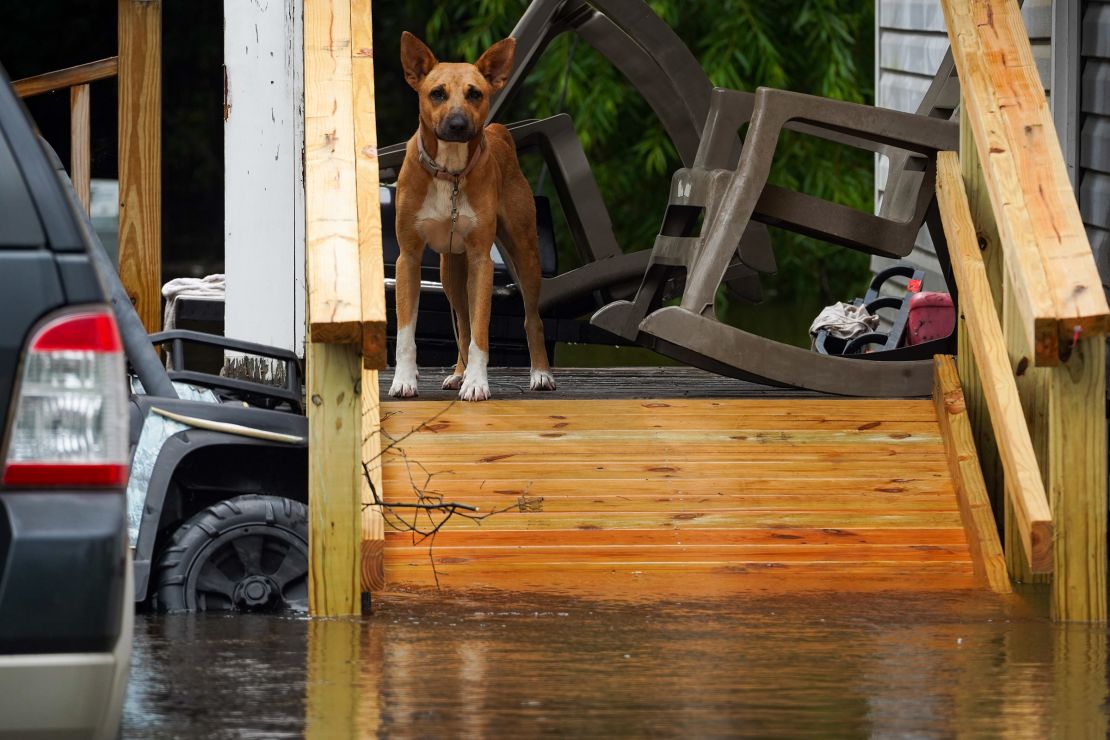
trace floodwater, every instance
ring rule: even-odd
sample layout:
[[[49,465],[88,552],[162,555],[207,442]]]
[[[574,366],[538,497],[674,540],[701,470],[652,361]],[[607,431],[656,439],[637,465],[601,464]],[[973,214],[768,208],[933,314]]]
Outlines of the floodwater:
[[[929,737],[972,736],[1099,738],[1107,737],[1107,629],[1047,622],[1042,596],[999,598],[979,593],[959,596],[810,595],[709,604],[605,604],[501,595],[484,598],[396,594],[377,600],[373,616],[346,620],[310,620],[304,617],[248,615],[226,617],[138,615],[124,738],[427,737],[725,737]]]

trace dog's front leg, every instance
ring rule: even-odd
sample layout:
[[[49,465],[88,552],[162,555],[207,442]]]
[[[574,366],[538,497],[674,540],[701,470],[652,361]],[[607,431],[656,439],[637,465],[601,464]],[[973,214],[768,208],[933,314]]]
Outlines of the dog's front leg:
[[[466,356],[466,364],[459,396],[461,400],[480,401],[490,399],[490,394],[487,371],[489,346],[488,340],[493,281],[493,263],[489,253],[493,238],[493,229],[476,229],[480,234],[473,233],[466,239],[467,281],[467,292],[471,338]]]
[[[465,254],[449,254],[441,254],[441,279],[453,314],[452,319],[455,323],[456,338],[458,353],[458,359],[451,375],[444,379],[441,387],[446,390],[460,390],[467,361],[467,352],[471,338],[469,306],[467,291],[467,258]]]
[[[392,397],[413,397],[418,395],[418,382],[419,374],[417,365],[415,335],[420,292],[420,265],[425,242],[414,229],[398,228],[398,236],[400,251],[395,267],[396,283],[395,293],[397,321],[397,331],[394,378],[389,392]]]

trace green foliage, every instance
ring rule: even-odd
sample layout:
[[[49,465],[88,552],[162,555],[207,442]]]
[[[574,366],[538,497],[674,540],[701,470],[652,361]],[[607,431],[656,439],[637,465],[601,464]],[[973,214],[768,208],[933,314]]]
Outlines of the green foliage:
[[[873,3],[869,0],[649,0],[650,6],[689,46],[715,85],[751,91],[760,84],[858,102],[872,100],[871,77]],[[571,115],[611,214],[619,243],[629,251],[651,246],[666,202],[671,172],[681,165],[674,149],[653,112],[613,66],[572,35],[564,35],[553,42],[531,74],[509,117],[545,117],[562,111]],[[867,211],[872,207],[872,158],[866,153],[798,135],[785,137],[778,150],[771,181]],[[475,59],[487,46],[510,32],[528,3],[524,0],[478,0],[467,3],[423,1],[405,3],[405,16],[425,19],[424,28],[406,26],[423,37],[442,59]],[[780,274],[769,282],[770,297],[791,301],[820,291],[822,302],[853,296],[867,277],[867,256],[790,234],[774,234]]]

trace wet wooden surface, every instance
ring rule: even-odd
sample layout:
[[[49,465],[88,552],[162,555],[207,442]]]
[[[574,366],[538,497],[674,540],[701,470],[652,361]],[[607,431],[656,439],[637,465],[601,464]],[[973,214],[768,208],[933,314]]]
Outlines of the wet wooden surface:
[[[559,388],[554,393],[529,391],[529,368],[490,368],[488,372],[491,390],[494,400],[519,399],[567,400],[572,399],[682,398],[727,398],[816,397],[825,395],[811,391],[775,387],[742,381],[687,367],[573,368],[557,368],[553,370]],[[441,391],[442,380],[451,374],[450,368],[433,368],[421,367],[419,389],[421,400],[451,400],[457,397],[457,391]],[[387,395],[393,372],[391,368],[382,371],[380,385],[384,399]]]
[[[974,569],[933,404],[928,400],[851,400],[811,397],[775,397],[765,388],[748,388],[748,398],[590,399],[566,397],[562,388],[555,393],[475,404],[437,400],[389,401],[383,404],[383,496],[387,502],[457,502],[479,507],[482,520],[396,508],[387,527],[385,566],[388,588],[501,589],[618,598],[712,597],[800,590],[861,591],[983,589]],[[650,376],[643,375],[643,393],[655,393]],[[403,531],[413,523],[432,538]]]

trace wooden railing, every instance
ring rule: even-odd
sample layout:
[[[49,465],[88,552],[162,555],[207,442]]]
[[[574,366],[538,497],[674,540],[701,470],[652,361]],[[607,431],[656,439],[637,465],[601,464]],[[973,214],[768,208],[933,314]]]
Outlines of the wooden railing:
[[[119,269],[121,280],[148,332],[162,329],[161,284],[161,10],[162,0],[117,0],[119,56],[16,81],[13,85],[17,93],[24,97],[69,88],[71,99],[71,179],[86,210],[90,208],[89,83],[113,77],[118,80]]]
[[[12,83],[16,94],[23,98],[64,89],[70,89],[70,139],[71,145],[70,176],[80,201],[88,214],[91,206],[91,163],[90,82],[116,77],[118,73],[118,56],[22,79]]]
[[[1059,620],[1106,621],[1106,456],[1104,336],[1110,325],[1110,314],[1071,186],[1018,5],[1014,0],[941,0],[961,87],[961,153],[943,153],[938,164],[938,201],[959,292],[961,309],[959,367],[981,462],[996,505],[1004,508],[1006,559],[1012,578],[1035,581],[1034,574],[1052,572],[1052,615]]]

